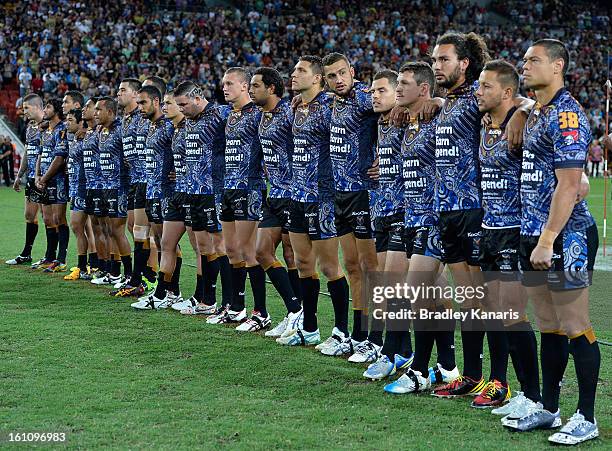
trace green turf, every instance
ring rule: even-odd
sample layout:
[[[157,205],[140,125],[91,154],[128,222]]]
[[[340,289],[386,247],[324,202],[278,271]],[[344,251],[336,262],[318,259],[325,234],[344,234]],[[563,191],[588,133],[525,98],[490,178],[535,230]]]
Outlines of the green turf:
[[[127,301],[110,298],[103,289],[81,282],[64,282],[59,275],[48,275],[1,264],[0,275],[0,441],[11,431],[66,431],[68,447],[85,449],[105,447],[121,448],[190,449],[194,448],[303,449],[533,449],[547,446],[547,432],[524,434],[508,433],[490,413],[469,408],[467,400],[437,400],[428,395],[395,397],[383,394],[382,383],[367,382],[360,376],[364,368],[341,359],[324,357],[311,349],[287,349],[260,335],[242,335],[227,327],[206,325],[202,318],[187,318],[173,312],[133,312]],[[21,250],[23,237],[22,205],[24,195],[0,188],[0,256],[10,258]],[[602,367],[598,394],[597,413],[602,438],[584,447],[606,447],[612,437],[610,386],[612,347],[602,346]],[[609,317],[610,273],[599,272],[593,289],[592,306],[594,321],[601,339],[612,340]],[[577,387],[571,357],[562,391],[562,412],[566,418],[575,409]],[[319,317],[323,336],[330,331],[332,314],[329,299],[321,297]],[[592,210],[601,217],[601,180],[592,182]],[[276,321],[282,316],[282,303],[268,285],[270,311]],[[194,285],[194,269],[184,266],[182,290],[191,295]],[[34,257],[42,255],[45,236],[41,232],[35,246]],[[192,251],[186,251],[185,263],[194,263]],[[74,261],[74,243],[72,239],[70,255]],[[517,387],[510,369],[511,385]]]

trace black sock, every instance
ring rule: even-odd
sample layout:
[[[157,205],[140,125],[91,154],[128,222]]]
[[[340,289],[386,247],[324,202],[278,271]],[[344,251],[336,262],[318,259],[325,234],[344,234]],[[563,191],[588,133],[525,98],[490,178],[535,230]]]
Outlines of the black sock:
[[[301,288],[301,284],[297,268],[291,268],[287,270],[287,271],[292,290],[299,303],[301,304],[303,298]]]
[[[506,330],[509,346],[509,351],[517,378],[524,396],[535,402],[541,402],[539,364],[537,350],[537,340],[529,322],[523,321],[507,327]]]
[[[124,270],[124,274],[126,278],[131,278],[132,272],[132,258],[131,254],[127,254],[129,255],[121,256],[121,261],[123,265]]]
[[[468,314],[466,321],[462,322],[462,329],[461,334],[462,340],[464,364],[463,375],[477,381],[482,378],[482,357],[485,331],[484,330],[484,325],[480,319],[473,318]]]
[[[368,322],[368,318],[363,310],[353,310],[353,328],[351,336],[353,340],[360,342],[365,340],[368,336],[368,327],[367,329]]]
[[[502,383],[507,383],[507,370],[509,353],[507,336],[504,330],[503,321],[496,319],[491,320],[487,320],[486,323],[487,332],[486,332],[489,351],[490,363],[490,376],[489,380],[496,380]]]
[[[231,304],[233,295],[232,292],[232,269],[228,259],[227,255],[220,255],[218,258],[219,264],[221,280],[222,290],[222,302],[223,306]]]
[[[197,273],[196,278],[196,285],[193,297],[197,300],[198,303],[203,303],[204,301],[204,287],[203,276]]]
[[[247,269],[254,300],[254,310],[260,312],[261,316],[265,317],[267,316],[266,303],[266,275],[261,265],[256,265],[248,268]]]
[[[158,267],[161,263],[161,250],[159,250],[157,251]]]
[[[99,268],[98,256],[96,252],[94,252],[88,254],[88,263],[91,269],[92,268]]]
[[[232,298],[231,310],[236,311],[241,311],[245,309],[245,290],[246,276],[247,272],[243,262],[240,266],[232,265],[231,270],[232,278],[233,300]]]
[[[78,263],[77,265],[81,272],[87,272],[87,255],[85,254],[79,254],[78,257]]]
[[[415,342],[414,360],[411,367],[416,371],[420,371],[422,375],[428,374],[429,363],[433,349],[436,336],[436,332],[430,329],[428,324],[424,321],[423,322],[415,320],[414,330]]]
[[[101,259],[100,261],[99,259],[99,267],[98,269],[104,273],[108,273],[110,271],[109,264],[108,260]]]
[[[542,401],[544,408],[553,413],[557,411],[559,407],[559,403],[560,385],[567,365],[569,354],[569,345],[568,336],[551,333],[541,333],[541,353],[542,383]]]
[[[69,232],[69,227],[65,224],[60,224],[58,227],[58,251],[57,260],[62,263],[66,263],[66,259],[70,233]]]
[[[160,271],[158,274],[158,281],[154,296],[159,299],[163,299],[166,297],[167,283],[164,278],[165,278],[165,274],[164,273]]]
[[[293,313],[298,312],[301,308],[300,303],[294,292],[288,272],[283,266],[274,266],[274,265],[266,270],[267,275],[275,288],[283,300],[288,312]]]
[[[409,323],[403,320],[396,319],[395,315],[391,319],[387,318],[385,325],[386,329],[384,343],[380,353],[387,356],[392,361],[394,361],[395,354],[400,354],[400,350],[403,340],[404,342],[403,336],[409,328]],[[397,313],[402,307],[401,301],[395,298],[392,298],[387,301],[386,310],[388,312]]]
[[[301,285],[301,289],[303,296],[303,309],[304,313],[303,326],[304,330],[308,332],[313,332],[318,329],[317,314],[319,292],[320,290],[320,281],[317,276],[312,276],[305,278],[300,278]]]
[[[209,260],[209,256],[203,255],[205,256],[201,256],[201,264],[204,276],[203,277],[203,302],[207,305],[214,305],[216,302],[216,285],[220,267],[218,258],[214,258],[213,260]]]
[[[391,330],[388,326],[385,333],[384,343],[381,352],[384,356],[385,354],[392,362],[394,359],[394,355],[399,354],[399,350],[401,342],[401,332],[397,330]]]
[[[329,291],[333,306],[335,319],[335,327],[347,336],[349,335],[348,328],[348,315],[349,293],[349,289],[346,277],[342,276],[341,277],[333,281],[327,283],[328,291]]]
[[[141,241],[135,241],[133,253],[134,257],[133,262],[133,269],[129,285],[133,287],[139,287],[142,283],[142,279],[143,271],[146,265],[146,261],[144,258],[143,245],[145,244]]]
[[[45,258],[48,260],[52,261],[56,259],[56,251],[58,243],[58,231],[57,227],[46,227],[46,236],[47,242]]]
[[[599,347],[597,341],[590,343],[585,335],[580,336],[570,340],[569,349],[573,357],[578,384],[579,393],[578,400],[578,408],[587,421],[594,422],[594,411],[595,399],[601,359]]]
[[[116,260],[113,258],[111,262],[111,275],[117,277],[121,275],[121,260]]]
[[[180,276],[182,265],[182,257],[176,257],[176,262],[174,271],[172,275],[172,279],[170,285],[170,289],[174,294],[178,296],[180,292]]]
[[[39,227],[37,223],[33,223],[27,222],[26,225],[25,242],[24,247],[20,255],[23,257],[30,257],[33,245],[38,232]]]
[[[385,325],[383,319],[377,319],[372,316],[370,326],[370,331],[368,335],[368,340],[373,343],[379,346],[383,346],[383,333]]]

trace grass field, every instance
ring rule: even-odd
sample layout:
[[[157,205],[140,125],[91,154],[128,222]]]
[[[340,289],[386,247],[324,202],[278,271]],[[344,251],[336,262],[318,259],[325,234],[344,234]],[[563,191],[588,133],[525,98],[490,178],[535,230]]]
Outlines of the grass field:
[[[507,432],[490,413],[470,408],[467,400],[439,400],[426,395],[395,397],[383,394],[382,383],[367,382],[361,376],[364,367],[336,358],[325,357],[311,349],[282,347],[261,335],[243,335],[227,327],[206,325],[202,318],[187,318],[170,311],[142,312],[131,309],[128,301],[108,297],[107,291],[84,282],[64,282],[59,275],[50,275],[0,264],[0,448],[10,432],[48,431],[66,433],[68,448],[173,449],[210,448],[271,449],[530,449],[547,447],[546,432],[522,434]],[[11,258],[23,248],[22,194],[0,188],[0,258]],[[588,444],[583,448],[610,448],[612,436],[612,346],[601,346],[602,360],[597,410],[601,438]],[[597,272],[592,293],[592,311],[597,333],[602,340],[612,341],[610,314],[611,272]],[[577,396],[577,386],[571,356],[562,391],[562,414],[565,419],[574,412]],[[324,339],[331,329],[332,311],[328,298],[321,298],[319,318]],[[595,215],[601,218],[603,197],[601,180],[593,181],[590,204]],[[269,307],[275,323],[283,314],[282,302],[268,285]],[[182,293],[190,295],[195,285],[194,268],[183,266]],[[45,246],[42,227],[34,249],[34,258],[42,255]],[[194,263],[193,253],[186,251],[186,263]],[[511,388],[518,387],[510,368]],[[69,255],[75,264],[74,240]]]

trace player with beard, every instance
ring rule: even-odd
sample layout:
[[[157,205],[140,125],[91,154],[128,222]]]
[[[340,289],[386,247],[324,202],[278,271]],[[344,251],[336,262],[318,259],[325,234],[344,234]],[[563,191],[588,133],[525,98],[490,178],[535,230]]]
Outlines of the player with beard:
[[[362,298],[362,286],[364,275],[377,269],[376,250],[370,210],[374,200],[370,193],[376,187],[367,172],[374,163],[378,114],[373,111],[372,96],[367,85],[354,79],[355,73],[346,56],[338,53],[331,53],[323,59],[326,82],[333,94],[333,111],[330,129],[330,150],[335,186],[336,227],[343,253],[344,265],[349,276],[353,303],[353,329],[350,338],[346,330],[339,334],[334,334],[324,343],[321,352],[327,355],[337,355],[352,354],[356,346],[366,341],[368,329],[367,301]]]
[[[265,171],[270,184],[270,190],[263,204],[263,217],[258,229],[256,258],[272,282],[285,304],[288,313],[279,324],[271,330],[266,332],[265,336],[278,337],[287,329],[301,328],[302,312],[300,301],[295,293],[299,291],[299,280],[289,237],[289,218],[291,198],[293,140],[292,129],[294,115],[289,101],[282,99],[284,91],[283,79],[275,69],[263,67],[256,70],[251,80],[249,94],[254,103],[262,109],[262,116],[258,131],[264,159]],[[265,323],[262,317],[258,320],[248,320],[236,330],[259,331]],[[281,241],[283,245],[283,254],[288,270],[284,268],[276,256],[276,250]]]
[[[5,262],[10,265],[18,265],[32,262],[32,247],[38,232],[38,214],[42,193],[35,185],[36,164],[41,148],[41,128],[44,116],[42,99],[36,94],[29,94],[23,98],[24,116],[28,122],[26,130],[25,151],[17,176],[13,185],[15,191],[20,192],[21,178],[27,174],[27,183],[25,189],[25,203],[24,212],[26,227],[24,248],[18,256]],[[49,263],[44,258],[36,263],[33,267]]]
[[[58,99],[51,99],[45,106],[45,119],[49,124],[48,128],[44,131],[41,138],[42,148],[37,163],[37,173],[36,184],[39,189],[45,192],[42,210],[46,227],[52,231],[47,244],[48,253],[47,258],[52,260],[51,264],[44,268],[44,272],[58,272],[66,270],[66,258],[69,236],[66,220],[67,187],[65,175],[65,161],[68,152],[67,143],[67,134],[63,120],[63,113],[61,103]]]

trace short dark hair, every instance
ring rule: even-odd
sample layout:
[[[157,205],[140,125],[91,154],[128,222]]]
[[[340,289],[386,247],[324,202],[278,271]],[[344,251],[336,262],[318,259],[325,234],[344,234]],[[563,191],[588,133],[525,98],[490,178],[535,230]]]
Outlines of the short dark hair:
[[[244,82],[248,84],[250,83],[250,73],[247,69],[243,67],[235,66],[236,67],[231,67],[226,70],[224,74],[225,75],[231,74],[233,73],[240,74]]]
[[[261,67],[256,69],[253,75],[261,75],[263,84],[267,87],[274,86],[274,94],[279,97],[282,97],[284,93],[284,83],[282,77],[279,72],[275,69],[268,67]]]
[[[392,70],[386,69],[379,71],[374,75],[373,80],[386,79],[387,79],[390,84],[395,87],[397,84],[398,73]]]
[[[94,106],[100,98],[101,97],[93,96],[89,98],[85,103],[85,106],[89,101],[90,103],[90,101],[94,103]]]
[[[299,62],[300,61],[308,62],[311,66],[312,73],[321,75],[321,87],[323,87],[325,83],[324,79],[323,64],[322,60],[320,57],[312,55],[304,55],[299,58]]]
[[[148,77],[144,79],[144,81],[148,81],[152,83],[158,90],[163,98],[164,94],[165,96],[166,88],[166,81],[162,78],[158,76],[154,75]]]
[[[203,90],[200,86],[191,80],[187,80],[180,83],[174,90],[174,96],[187,96],[193,98],[197,96],[198,97],[204,98]]]
[[[482,71],[491,71],[497,73],[497,78],[502,85],[503,86],[512,88],[514,96],[517,96],[519,85],[519,76],[518,72],[514,66],[508,62],[500,59],[492,60],[486,63]]]
[[[22,103],[24,104],[28,103],[29,104],[34,104],[39,107],[43,109],[43,103],[42,99],[38,94],[32,93],[33,94],[29,94],[24,97]]]
[[[147,85],[140,88],[138,91],[139,94],[146,94],[152,102],[156,97],[158,99],[161,104],[163,97],[161,93],[157,87],[151,85]]]
[[[551,61],[559,59],[562,59],[564,64],[563,69],[563,76],[565,76],[568,70],[570,59],[569,51],[563,42],[555,39],[546,38],[535,41],[532,46],[539,46],[544,47],[548,56]]]
[[[429,86],[429,91],[430,95],[433,95],[435,90],[435,76],[432,67],[427,63],[423,61],[419,61],[417,62],[408,62],[403,64],[400,68],[399,73],[408,72],[414,73],[413,74],[414,79],[418,86],[426,82]]]
[[[325,56],[322,60],[322,65],[325,66],[329,66],[336,63],[337,62],[342,60],[346,62],[348,66],[351,66],[350,62],[347,57],[343,54],[336,52],[332,52]]]
[[[459,60],[468,58],[469,64],[465,75],[467,83],[471,83],[478,79],[484,65],[490,58],[486,44],[483,38],[478,34],[471,32],[466,34],[462,33],[449,32],[438,38],[435,45],[453,45]]]
[[[121,80],[121,83],[125,83],[135,92],[136,92],[140,89],[141,85],[141,81],[135,78],[126,78]]]
[[[62,102],[59,98],[52,98],[47,101],[47,105],[51,105],[61,121],[64,119],[63,111]]]
[[[117,114],[117,103],[115,99],[109,96],[104,96],[99,98],[97,102],[102,102],[102,103],[106,109],[110,110],[113,114]]]
[[[82,115],[82,110],[77,108],[73,109],[71,109],[67,114],[66,116],[70,116],[68,115],[74,116],[77,122],[78,123],[79,123],[83,122]]]
[[[85,102],[84,96],[81,92],[74,90],[70,90],[65,93],[65,96],[67,96],[71,98],[73,102],[74,102],[78,103],[81,107],[84,106]]]

